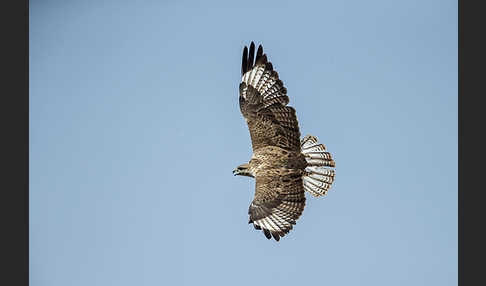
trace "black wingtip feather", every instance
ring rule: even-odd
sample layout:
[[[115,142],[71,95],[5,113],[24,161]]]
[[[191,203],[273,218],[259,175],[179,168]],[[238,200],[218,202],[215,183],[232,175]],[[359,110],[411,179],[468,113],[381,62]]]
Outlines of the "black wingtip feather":
[[[247,61],[248,53],[248,49],[245,45],[243,52],[242,59],[242,67],[241,69],[242,75],[246,73],[247,71],[248,64]]]
[[[266,69],[271,70],[273,70],[273,66],[272,63],[268,62],[267,61],[266,56],[265,54],[264,57],[265,55],[264,59],[266,63],[267,62],[267,65]]]
[[[259,45],[256,56],[255,61],[255,62],[259,62],[257,61],[262,57],[263,53],[263,49],[261,45]]]
[[[279,234],[273,232],[271,233],[275,240],[278,241],[279,241],[280,237]]]
[[[263,48],[260,44],[259,46],[255,56],[255,45],[253,41],[250,44],[249,49],[246,45],[244,48],[242,58],[242,66],[241,71],[242,75],[243,75],[254,67],[256,64],[265,63],[267,62],[266,56],[263,52]]]
[[[267,239],[271,239],[272,237],[272,236],[269,230],[265,229],[263,229],[264,235],[265,235]]]
[[[248,66],[247,71],[251,70],[254,64],[254,60],[255,46],[253,40],[250,45],[248,59]]]

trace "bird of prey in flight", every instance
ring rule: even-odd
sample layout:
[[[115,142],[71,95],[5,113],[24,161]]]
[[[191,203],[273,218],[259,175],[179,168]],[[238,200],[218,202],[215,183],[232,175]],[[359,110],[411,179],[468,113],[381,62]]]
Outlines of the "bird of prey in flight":
[[[234,175],[253,177],[256,181],[254,198],[248,210],[249,220],[257,230],[261,230],[268,239],[274,238],[277,242],[291,230],[302,213],[305,205],[305,191],[316,197],[325,195],[333,183],[335,174],[335,162],[323,144],[319,144],[316,137],[308,135],[300,139],[300,133],[295,108],[286,105],[290,102],[286,89],[260,45],[255,56],[255,44],[251,42],[249,49],[245,46],[243,50],[242,65],[242,78],[239,87],[239,102],[240,110],[248,126],[252,144],[253,154],[249,162],[239,166],[233,171]]]

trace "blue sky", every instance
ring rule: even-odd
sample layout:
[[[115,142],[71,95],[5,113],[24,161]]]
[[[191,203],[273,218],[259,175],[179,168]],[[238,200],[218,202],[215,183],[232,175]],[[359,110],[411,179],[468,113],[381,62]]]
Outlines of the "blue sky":
[[[457,285],[457,1],[370,1],[192,1],[30,1],[30,285],[355,285]],[[231,170],[251,157],[251,141],[238,106],[241,52],[252,40],[261,45],[287,88],[291,106],[296,108],[302,135],[313,134],[326,146],[336,159],[336,180],[326,198],[307,197],[306,209],[292,231],[279,242],[269,241],[248,223],[247,209],[253,197],[254,181],[247,177],[234,177]]]

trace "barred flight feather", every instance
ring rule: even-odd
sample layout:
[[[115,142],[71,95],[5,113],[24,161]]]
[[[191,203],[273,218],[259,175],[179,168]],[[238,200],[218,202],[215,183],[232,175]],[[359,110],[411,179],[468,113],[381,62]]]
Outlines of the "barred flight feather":
[[[265,108],[279,102],[284,107],[289,101],[287,94],[286,96],[287,91],[279,77],[278,72],[274,71],[271,63],[267,62],[266,55],[259,56],[257,52],[257,57],[254,67],[251,59],[248,59],[246,63],[244,61],[243,65],[247,64],[247,68],[242,68],[242,71],[245,71],[242,76],[242,82],[253,87],[260,93],[263,98],[263,104]],[[250,45],[250,55],[252,50]]]
[[[270,226],[270,230],[275,231],[273,232],[278,231],[278,232],[280,231],[280,227],[276,224],[272,218],[272,216],[267,217],[266,219],[268,222]]]
[[[261,93],[261,90],[265,83],[268,81],[272,74],[272,70],[273,68],[270,63],[265,63],[263,69],[264,71],[258,82],[255,85],[258,91],[259,90]]]
[[[288,199],[285,195],[282,200],[273,201],[266,204],[258,203],[254,201],[250,206],[249,211],[250,218],[249,223],[253,223],[256,228],[261,228],[267,238],[266,229],[277,241],[291,230],[296,223],[296,221],[301,214],[305,204],[305,197],[303,197],[303,186],[300,193],[301,198]],[[269,208],[266,206],[275,206]]]

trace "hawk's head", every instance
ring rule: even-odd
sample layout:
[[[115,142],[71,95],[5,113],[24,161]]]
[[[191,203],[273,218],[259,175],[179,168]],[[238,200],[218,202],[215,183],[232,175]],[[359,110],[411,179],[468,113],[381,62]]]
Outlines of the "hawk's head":
[[[245,176],[254,177],[251,172],[249,168],[249,164],[247,163],[246,163],[239,166],[235,169],[234,168],[233,173],[235,176],[238,175]]]

